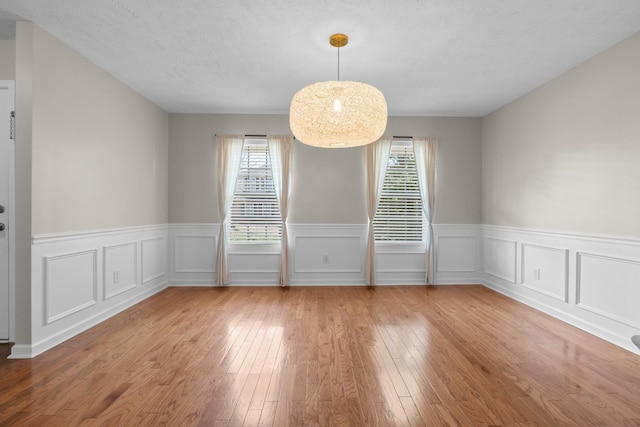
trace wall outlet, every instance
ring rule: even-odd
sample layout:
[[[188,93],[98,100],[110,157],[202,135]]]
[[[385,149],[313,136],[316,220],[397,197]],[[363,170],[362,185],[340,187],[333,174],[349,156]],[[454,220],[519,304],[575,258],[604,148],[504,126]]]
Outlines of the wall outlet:
[[[118,270],[114,270],[113,275],[113,283],[119,283],[120,281],[120,271]]]
[[[536,280],[540,280],[541,273],[541,269],[539,267],[535,267],[533,271],[533,278]]]
[[[325,264],[329,264],[329,256],[325,254],[323,255],[322,256],[322,263]]]

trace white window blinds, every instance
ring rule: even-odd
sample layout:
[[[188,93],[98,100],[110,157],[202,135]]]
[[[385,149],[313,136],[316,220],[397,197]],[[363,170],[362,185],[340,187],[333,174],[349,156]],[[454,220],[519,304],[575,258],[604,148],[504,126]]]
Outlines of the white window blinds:
[[[412,143],[408,141],[393,141],[388,161],[382,190],[373,223],[375,240],[382,242],[421,242],[423,238],[423,213]]]
[[[282,221],[273,182],[270,158],[267,144],[265,140],[245,140],[243,147],[240,168],[235,188],[229,223],[229,240],[237,242],[259,242],[280,241],[282,230]]]

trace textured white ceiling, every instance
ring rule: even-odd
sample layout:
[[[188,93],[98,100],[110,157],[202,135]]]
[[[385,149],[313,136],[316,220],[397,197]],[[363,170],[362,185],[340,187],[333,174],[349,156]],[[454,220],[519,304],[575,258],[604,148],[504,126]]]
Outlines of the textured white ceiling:
[[[337,79],[337,50],[328,44],[328,36],[335,32],[348,33],[351,43],[340,51],[340,79],[359,80],[376,86],[386,95],[390,115],[483,116],[640,30],[640,0],[627,0],[237,0],[0,0],[0,37],[5,36],[15,16],[35,22],[168,112],[235,113],[287,113],[290,99],[298,89],[313,82]]]

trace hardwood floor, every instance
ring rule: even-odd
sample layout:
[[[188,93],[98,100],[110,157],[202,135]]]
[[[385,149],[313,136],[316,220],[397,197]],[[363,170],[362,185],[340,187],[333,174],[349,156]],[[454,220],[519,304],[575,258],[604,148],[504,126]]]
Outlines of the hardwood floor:
[[[640,357],[617,347],[480,286],[414,287],[170,288],[32,360],[6,360],[8,345],[0,346],[0,426],[130,426],[224,426],[347,425],[351,426],[528,425],[552,426],[573,425],[640,426]]]

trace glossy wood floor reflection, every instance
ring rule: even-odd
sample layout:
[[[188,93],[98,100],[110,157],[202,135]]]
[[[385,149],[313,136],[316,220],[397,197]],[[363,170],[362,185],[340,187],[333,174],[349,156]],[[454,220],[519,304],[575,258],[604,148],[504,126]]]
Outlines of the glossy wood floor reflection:
[[[5,360],[9,346],[0,346],[0,426],[106,426],[281,426],[346,425],[350,426],[529,425],[551,426],[572,425],[640,426],[640,357],[628,352],[480,286],[434,287],[406,287],[170,288],[34,359],[13,361]]]

